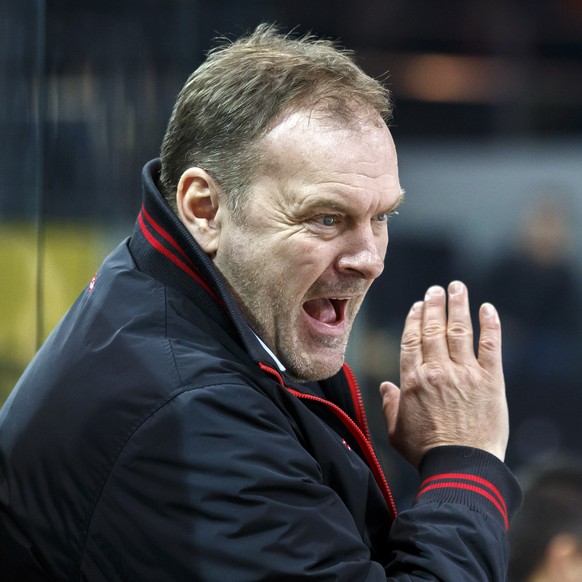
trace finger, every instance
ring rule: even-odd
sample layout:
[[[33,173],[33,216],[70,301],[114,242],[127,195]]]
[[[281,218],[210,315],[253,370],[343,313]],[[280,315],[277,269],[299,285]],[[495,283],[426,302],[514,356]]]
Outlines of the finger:
[[[423,302],[420,301],[413,304],[407,316],[402,337],[401,344],[400,369],[401,377],[405,377],[410,372],[423,364],[422,347],[422,334]]]
[[[422,345],[423,361],[426,363],[437,361],[449,360],[449,356],[446,333],[447,329],[446,314],[446,297],[444,289],[439,286],[432,286],[427,290],[424,303],[422,330]]]
[[[503,377],[501,345],[501,326],[499,317],[497,312],[493,305],[486,303],[481,306],[479,313],[480,328],[480,334],[478,350],[478,361],[481,367],[492,375],[499,377]]]
[[[383,411],[389,436],[390,435],[394,434],[396,427],[399,405],[400,399],[400,389],[394,384],[390,382],[384,382],[379,386],[383,401]]]
[[[475,357],[473,342],[473,332],[469,304],[468,291],[465,285],[459,281],[454,281],[449,285],[448,292],[448,312],[447,337],[449,354],[452,361],[459,363],[474,361]]]

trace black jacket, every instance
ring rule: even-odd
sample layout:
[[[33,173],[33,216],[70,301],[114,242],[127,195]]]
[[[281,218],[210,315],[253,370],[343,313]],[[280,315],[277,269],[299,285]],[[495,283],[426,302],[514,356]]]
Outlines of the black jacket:
[[[397,516],[385,478],[371,446],[359,390],[348,366],[326,382],[295,385],[277,366],[245,322],[218,272],[165,202],[154,184],[159,162],[151,162],[144,171],[144,202],[132,236],[114,251],[33,360],[0,412],[0,570],[3,580],[179,581],[339,580],[504,580],[507,560],[506,530],[508,517],[520,500],[519,488],[506,466],[483,451],[460,447],[439,447],[426,455],[421,468],[422,485],[415,505]]]

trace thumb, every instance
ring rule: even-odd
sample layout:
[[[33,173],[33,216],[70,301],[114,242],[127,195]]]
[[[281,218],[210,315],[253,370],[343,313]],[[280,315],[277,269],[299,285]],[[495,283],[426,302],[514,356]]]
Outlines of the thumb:
[[[400,397],[400,390],[396,385],[391,382],[382,382],[380,386],[380,391],[383,401],[383,408],[385,420],[389,434],[393,434],[396,428]]]

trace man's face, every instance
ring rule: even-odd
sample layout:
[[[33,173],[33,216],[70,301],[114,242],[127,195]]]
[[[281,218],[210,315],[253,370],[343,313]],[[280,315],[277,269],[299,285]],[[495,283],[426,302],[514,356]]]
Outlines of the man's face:
[[[387,217],[401,201],[396,152],[389,130],[378,118],[353,128],[340,127],[307,112],[295,112],[286,117],[263,138],[263,150],[268,157],[265,171],[254,181],[242,218],[235,222],[228,213],[223,214],[215,263],[228,282],[251,327],[279,358],[293,377],[302,381],[323,379],[336,373],[342,365],[349,335],[355,316],[373,280],[382,273],[388,240]]]

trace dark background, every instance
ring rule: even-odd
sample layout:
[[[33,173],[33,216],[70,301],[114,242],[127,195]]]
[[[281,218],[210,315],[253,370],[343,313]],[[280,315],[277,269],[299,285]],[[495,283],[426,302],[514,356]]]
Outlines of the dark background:
[[[309,32],[336,40],[353,51],[362,67],[373,76],[381,77],[392,91],[395,107],[391,128],[399,151],[402,182],[408,199],[392,226],[386,273],[373,288],[350,348],[350,359],[362,379],[371,418],[387,466],[393,462],[385,442],[376,386],[381,379],[398,379],[398,339],[406,311],[428,285],[460,278],[469,283],[475,303],[490,299],[499,307],[505,322],[505,353],[513,431],[508,459],[516,467],[528,461],[582,448],[578,417],[582,405],[579,309],[582,255],[578,224],[582,217],[582,0],[245,0],[5,0],[0,6],[0,371],[0,394],[6,395],[44,337],[95,271],[102,259],[129,231],[140,204],[140,171],[146,160],[156,157],[174,99],[188,75],[200,63],[217,36],[236,37],[264,21],[277,23],[283,31]],[[564,245],[549,263],[530,252],[535,246],[525,233],[528,212],[542,202],[548,218],[556,208],[564,215],[558,231]],[[535,231],[542,234],[550,219]]]

